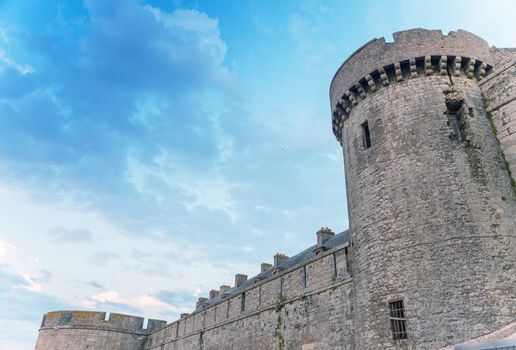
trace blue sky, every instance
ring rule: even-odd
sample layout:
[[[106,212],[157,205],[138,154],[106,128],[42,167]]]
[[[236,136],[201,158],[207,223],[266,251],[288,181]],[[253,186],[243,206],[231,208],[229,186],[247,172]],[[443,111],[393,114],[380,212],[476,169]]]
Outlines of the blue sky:
[[[232,284],[234,273],[257,274],[260,262],[271,262],[276,251],[291,255],[315,242],[315,231],[322,225],[341,231],[348,227],[341,149],[331,133],[328,87],[334,72],[348,55],[372,37],[392,38],[392,32],[414,27],[448,30],[462,28],[478,34],[497,47],[516,47],[515,4],[510,0],[435,2],[399,1],[210,1],[0,0],[0,349],[33,349],[42,313],[58,309],[87,309],[129,313],[172,320],[193,308],[196,298],[223,284]]]

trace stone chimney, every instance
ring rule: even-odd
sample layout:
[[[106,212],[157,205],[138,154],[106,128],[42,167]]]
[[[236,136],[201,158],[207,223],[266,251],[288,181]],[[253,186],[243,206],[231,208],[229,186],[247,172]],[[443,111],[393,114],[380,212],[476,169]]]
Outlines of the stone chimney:
[[[220,294],[222,294],[229,290],[230,288],[231,290],[231,287],[227,285],[221,285],[219,288]]]
[[[204,297],[199,297],[197,302],[196,305],[196,309],[198,308],[207,302],[208,299]]]
[[[271,268],[272,268],[272,265],[268,263],[262,263],[261,266],[261,273],[265,272],[266,271]]]
[[[274,267],[278,267],[280,263],[289,258],[289,257],[282,253],[278,253],[274,255]]]
[[[239,287],[240,286],[246,281],[247,281],[248,276],[243,274],[236,274],[235,277],[235,287]]]
[[[335,234],[330,228],[326,227],[322,227],[317,231],[316,236],[317,234],[317,247],[321,247],[327,240],[335,236]]]
[[[219,291],[217,290],[210,290],[209,294],[209,298],[210,300],[215,298],[215,297],[219,295]]]

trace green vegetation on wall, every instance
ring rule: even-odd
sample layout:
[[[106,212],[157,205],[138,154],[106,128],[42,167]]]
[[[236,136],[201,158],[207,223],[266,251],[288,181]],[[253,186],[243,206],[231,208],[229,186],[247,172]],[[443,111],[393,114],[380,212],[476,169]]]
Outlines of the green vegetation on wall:
[[[501,151],[502,162],[502,166],[503,168],[507,173],[510,179],[510,180],[514,195],[516,196],[516,181],[513,176],[510,166],[509,162],[508,162],[504,153],[503,150],[499,150]],[[496,137],[497,142],[499,143],[498,136],[497,138],[498,131],[495,124],[494,123],[493,116],[491,112],[487,112],[486,115],[490,125],[492,131]]]

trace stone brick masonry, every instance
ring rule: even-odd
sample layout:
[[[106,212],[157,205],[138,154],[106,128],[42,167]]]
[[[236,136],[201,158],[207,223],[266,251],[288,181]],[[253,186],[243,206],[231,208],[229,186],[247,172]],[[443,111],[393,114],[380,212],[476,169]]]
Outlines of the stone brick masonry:
[[[112,314],[107,322],[104,313],[59,311],[48,313],[43,320],[36,349],[212,350],[447,349],[490,349],[496,344],[516,345],[516,306],[516,164],[516,50],[491,48],[481,38],[462,30],[445,35],[435,30],[413,29],[394,34],[394,43],[386,43],[383,38],[370,41],[344,62],[333,79],[330,90],[333,131],[343,148],[350,230],[336,235],[324,227],[317,234],[317,244],[291,258],[277,254],[274,265],[264,265],[262,273],[248,280],[246,275],[238,275],[235,287],[210,292],[210,299],[200,299],[195,311],[167,325],[164,321],[151,320],[145,330],[141,318]],[[392,315],[393,304],[403,305],[403,314]],[[397,337],[392,329],[401,323],[404,331]]]

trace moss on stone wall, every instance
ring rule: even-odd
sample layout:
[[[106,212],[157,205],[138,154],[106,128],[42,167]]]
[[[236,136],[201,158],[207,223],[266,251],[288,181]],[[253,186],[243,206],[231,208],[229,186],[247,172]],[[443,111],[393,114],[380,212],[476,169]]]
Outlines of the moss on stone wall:
[[[204,348],[204,341],[203,336],[204,338],[204,333],[202,330],[199,334],[198,345],[198,350],[203,350]]]
[[[278,350],[284,350],[285,348],[285,341],[283,333],[284,325],[283,318],[284,308],[286,304],[286,299],[284,296],[280,296],[276,304],[275,310],[277,314],[277,321],[274,336],[276,339]]]
[[[509,177],[513,192],[513,193],[516,197],[516,181],[513,176],[512,171],[504,153],[503,150],[500,150],[502,159],[502,168],[505,170]],[[497,136],[498,132],[498,131],[494,122],[492,113],[487,111],[486,115],[490,125],[492,131],[495,136],[498,143],[500,143]]]

